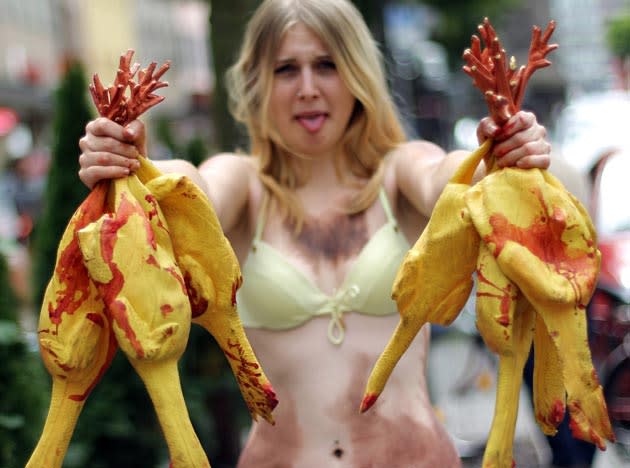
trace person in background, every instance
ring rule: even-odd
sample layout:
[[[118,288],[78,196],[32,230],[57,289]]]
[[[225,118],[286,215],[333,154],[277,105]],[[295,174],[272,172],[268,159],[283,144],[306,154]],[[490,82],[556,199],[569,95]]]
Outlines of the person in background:
[[[444,186],[467,152],[447,152],[429,141],[407,141],[386,84],[379,50],[358,10],[347,0],[264,0],[249,21],[239,57],[227,75],[233,115],[249,129],[250,155],[220,154],[210,157],[197,168],[181,160],[155,161],[161,171],[187,174],[205,190],[241,263],[244,282],[238,294],[238,308],[249,339],[281,402],[274,412],[276,424],[254,423],[237,466],[241,467],[459,467],[459,456],[428,399],[425,375],[429,330],[421,332],[398,364],[383,395],[370,413],[359,414],[359,407],[368,374],[399,321],[396,306],[390,297],[392,283],[405,253],[421,233]],[[138,155],[147,155],[145,126],[137,120],[124,127],[100,117],[87,125],[81,146],[79,178],[90,188],[100,180],[127,176],[138,167]],[[478,141],[493,137],[500,166],[549,167],[550,149],[545,129],[530,112],[517,112],[502,129],[487,117],[478,123]],[[481,167],[477,179],[485,174]]]

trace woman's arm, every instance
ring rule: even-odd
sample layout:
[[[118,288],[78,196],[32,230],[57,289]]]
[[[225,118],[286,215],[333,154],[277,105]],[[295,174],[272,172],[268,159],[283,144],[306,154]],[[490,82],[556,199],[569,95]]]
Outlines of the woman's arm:
[[[249,202],[253,182],[257,176],[253,161],[250,156],[222,153],[211,157],[199,166],[199,172],[207,188],[206,192],[210,199],[225,233],[229,232],[239,223]]]
[[[411,141],[400,146],[392,154],[398,189],[418,211],[428,217],[447,182],[463,160],[468,156],[469,152],[460,150],[447,153],[437,145],[424,141]],[[480,144],[488,138],[494,138],[493,154],[497,159],[498,167],[516,166],[522,168],[549,168],[551,146],[546,139],[546,129],[537,122],[534,115],[528,112],[519,111],[501,129],[489,118],[482,119],[478,127],[477,134]],[[476,181],[485,175],[485,169],[482,163],[475,174]]]
[[[82,153],[79,158],[80,167],[79,178],[91,189],[99,180],[125,177],[139,168],[138,156],[146,154],[146,132],[143,122],[136,120],[124,127],[106,118],[99,118],[86,125],[86,133],[79,143]],[[247,204],[252,176],[255,176],[255,168],[248,157],[229,154],[222,154],[210,158],[200,166],[201,171],[185,160],[174,160],[152,161],[161,172],[168,173],[177,173],[185,175],[195,182],[209,196],[224,231],[229,231],[238,221]]]

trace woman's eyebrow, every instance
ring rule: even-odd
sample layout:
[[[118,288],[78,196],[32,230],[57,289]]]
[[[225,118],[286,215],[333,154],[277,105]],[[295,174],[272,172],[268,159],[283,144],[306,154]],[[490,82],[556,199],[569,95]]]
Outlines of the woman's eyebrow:
[[[281,64],[295,62],[297,61],[297,58],[293,56],[286,56],[284,57],[279,57],[273,62],[276,64]],[[330,60],[332,60],[332,55],[329,53],[320,53],[322,54],[318,54],[313,57],[313,61]]]

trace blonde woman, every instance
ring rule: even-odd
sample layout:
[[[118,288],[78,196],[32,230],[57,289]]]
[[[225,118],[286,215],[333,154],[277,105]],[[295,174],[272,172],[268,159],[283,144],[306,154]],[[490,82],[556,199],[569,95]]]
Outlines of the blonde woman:
[[[250,340],[281,401],[275,412],[276,424],[254,423],[238,464],[239,468],[292,467],[459,467],[459,456],[432,408],[427,393],[425,373],[429,335],[427,329],[417,337],[392,374],[387,388],[371,412],[360,415],[358,410],[368,374],[399,320],[395,304],[390,298],[392,282],[404,254],[421,233],[448,178],[466,153],[449,153],[427,141],[407,141],[386,86],[378,48],[359,13],[348,0],[264,0],[248,24],[239,59],[228,74],[234,117],[246,125],[251,139],[250,155],[221,154],[211,157],[197,169],[182,161],[156,161],[161,170],[188,174],[206,191],[241,263],[244,283],[238,294],[239,310]],[[80,179],[91,188],[100,179],[121,177],[138,167],[137,154],[146,154],[145,129],[138,120],[124,128],[102,117],[90,123],[81,142]],[[545,131],[532,114],[519,111],[501,131],[489,118],[479,122],[479,140],[494,137],[502,165],[547,168],[551,160]]]

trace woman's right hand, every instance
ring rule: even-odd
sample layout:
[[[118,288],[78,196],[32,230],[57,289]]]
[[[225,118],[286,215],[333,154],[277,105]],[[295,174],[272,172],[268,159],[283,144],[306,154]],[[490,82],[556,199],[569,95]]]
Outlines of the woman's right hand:
[[[124,127],[107,118],[101,117],[88,123],[86,127],[86,134],[79,140],[79,146],[82,152],[79,158],[80,169],[78,175],[82,182],[91,189],[99,180],[125,177],[139,168],[138,156],[146,154],[146,136],[144,124],[136,119]]]

